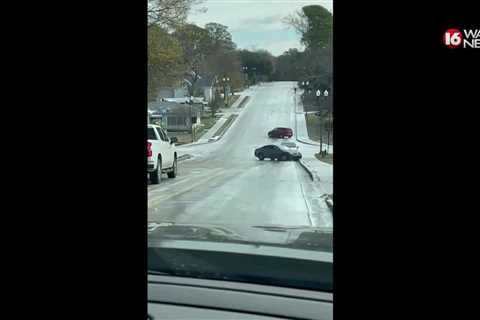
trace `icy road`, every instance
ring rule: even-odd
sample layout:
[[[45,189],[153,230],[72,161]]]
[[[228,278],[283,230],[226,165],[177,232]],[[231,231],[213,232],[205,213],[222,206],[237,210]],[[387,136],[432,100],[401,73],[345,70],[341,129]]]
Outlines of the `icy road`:
[[[321,195],[332,192],[332,166],[326,165],[320,168],[320,178],[314,182],[298,162],[260,161],[254,157],[253,152],[256,147],[276,141],[267,137],[267,132],[278,125],[293,128],[296,135],[296,120],[293,87],[295,82],[275,82],[266,83],[249,90],[250,101],[242,108],[239,116],[223,137],[217,142],[194,146],[178,146],[179,154],[192,154],[193,158],[178,163],[178,178],[172,179],[164,178],[160,185],[148,185],[148,220],[171,221],[182,223],[209,223],[247,226],[258,225],[292,225],[333,227],[332,216]],[[297,142],[305,160],[315,161],[313,154],[318,151],[318,147],[300,143],[293,136],[292,141]],[[304,122],[297,125],[306,126]]]

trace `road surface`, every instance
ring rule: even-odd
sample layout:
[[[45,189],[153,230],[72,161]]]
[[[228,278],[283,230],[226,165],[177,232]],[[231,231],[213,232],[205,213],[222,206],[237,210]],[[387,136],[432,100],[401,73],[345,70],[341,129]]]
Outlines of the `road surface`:
[[[321,195],[325,193],[331,193],[331,178],[327,185],[317,182],[313,182],[305,171],[297,162],[259,161],[253,156],[254,148],[276,141],[267,137],[267,132],[277,126],[295,127],[295,111],[293,95],[294,82],[264,83],[253,92],[250,100],[232,126],[219,142],[190,147],[189,151],[194,157],[179,163],[177,179],[164,178],[160,185],[148,185],[148,219],[158,221],[174,221],[180,223],[207,223],[249,226],[273,224],[295,226],[317,226],[332,227],[332,216]],[[316,147],[297,143],[305,157],[311,157],[317,151]]]

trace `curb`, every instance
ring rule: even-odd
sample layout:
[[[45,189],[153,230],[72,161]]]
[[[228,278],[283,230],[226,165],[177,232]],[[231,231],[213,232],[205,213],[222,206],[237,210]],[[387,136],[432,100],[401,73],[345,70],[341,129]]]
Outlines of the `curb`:
[[[244,96],[242,100],[240,102],[236,108],[239,109],[237,108],[242,108],[248,101],[250,98],[250,96]]]
[[[312,169],[301,159],[298,161],[300,164],[309,175],[312,181],[315,181],[315,179]]]
[[[333,213],[333,199],[332,194],[325,194],[320,197],[324,198],[324,200],[330,211]]]
[[[331,212],[333,213],[333,200],[331,199],[326,199],[325,201]]]

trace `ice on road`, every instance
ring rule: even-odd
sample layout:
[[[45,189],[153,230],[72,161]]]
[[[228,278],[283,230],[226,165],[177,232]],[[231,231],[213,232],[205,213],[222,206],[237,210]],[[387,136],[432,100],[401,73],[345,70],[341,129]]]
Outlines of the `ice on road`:
[[[182,154],[192,154],[193,158],[179,163],[178,176],[174,179],[163,179],[160,185],[149,186],[148,201],[148,219],[160,221],[165,220],[186,223],[200,223],[231,224],[244,226],[273,224],[290,225],[307,225],[332,227],[331,214],[321,195],[332,191],[332,166],[325,164],[320,181],[313,182],[301,166],[297,162],[259,161],[254,157],[253,152],[256,147],[276,141],[267,137],[267,132],[275,127],[280,126],[295,128],[295,111],[293,95],[294,82],[275,82],[264,84],[250,93],[251,99],[228,131],[219,142],[179,148]],[[297,143],[305,157],[313,157],[316,147]]]

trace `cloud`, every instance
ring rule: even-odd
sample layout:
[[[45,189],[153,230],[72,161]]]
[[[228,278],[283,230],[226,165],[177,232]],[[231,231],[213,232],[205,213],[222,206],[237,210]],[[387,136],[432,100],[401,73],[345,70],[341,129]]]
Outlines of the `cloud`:
[[[274,56],[278,56],[282,54],[286,51],[291,48],[296,48],[302,51],[305,47],[298,42],[300,41],[294,40],[287,40],[283,41],[279,41],[263,42],[253,45],[247,45],[242,48],[252,50],[259,49],[263,49],[268,51],[274,55]]]
[[[274,24],[281,20],[284,16],[280,14],[275,14],[277,15],[266,16],[262,16],[252,17],[245,19],[244,19],[240,22],[244,24],[257,25],[265,25]]]
[[[284,30],[290,27],[283,22],[284,15],[278,14],[277,15],[265,16],[251,17],[244,19],[240,20],[236,26],[231,31],[252,30],[262,31],[273,30]]]
[[[266,49],[275,55],[279,55],[290,48],[296,48],[303,49],[300,43],[300,36],[291,28],[286,24],[282,22],[283,18],[299,10],[306,5],[318,4],[323,5],[332,12],[332,0],[274,0],[270,1],[264,0],[207,0],[201,5],[209,10],[204,13],[191,13],[188,20],[202,27],[209,22],[216,22],[227,26],[239,48],[246,48],[250,49],[254,46],[259,49]]]

